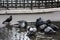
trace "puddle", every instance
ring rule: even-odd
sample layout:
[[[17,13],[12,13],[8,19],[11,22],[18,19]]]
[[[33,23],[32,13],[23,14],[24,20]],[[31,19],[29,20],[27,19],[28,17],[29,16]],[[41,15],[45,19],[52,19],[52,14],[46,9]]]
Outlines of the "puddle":
[[[18,28],[13,27],[12,30],[9,29],[5,27],[1,28],[0,29],[0,40],[56,40],[52,38],[54,37],[45,36],[45,34],[43,33],[39,33],[41,34],[37,33],[38,35],[37,34],[36,38],[34,38],[30,39],[27,35],[26,37],[27,32],[26,31],[22,32],[20,32],[22,31]]]

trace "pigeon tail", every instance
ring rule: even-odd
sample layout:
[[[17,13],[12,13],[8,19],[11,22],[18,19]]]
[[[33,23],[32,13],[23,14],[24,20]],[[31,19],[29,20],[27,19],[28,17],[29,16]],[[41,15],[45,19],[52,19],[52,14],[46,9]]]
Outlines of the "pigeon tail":
[[[6,23],[4,22],[6,21],[2,22],[2,24]]]

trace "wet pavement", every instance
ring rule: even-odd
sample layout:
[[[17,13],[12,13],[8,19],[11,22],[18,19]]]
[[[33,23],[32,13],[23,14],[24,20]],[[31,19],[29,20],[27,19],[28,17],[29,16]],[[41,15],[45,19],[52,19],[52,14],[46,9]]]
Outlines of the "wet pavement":
[[[36,38],[32,38],[32,39],[29,38],[26,36],[27,32],[25,31],[25,32],[22,32],[20,31],[19,33],[18,30],[20,30],[14,27],[12,28],[12,30],[11,30],[5,27],[4,24],[1,23],[11,15],[0,15],[0,40],[57,40],[53,38],[54,36],[53,37],[45,36],[44,33],[39,33],[39,36],[37,32],[37,35]],[[59,14],[60,12],[54,12],[53,14],[56,14],[54,16],[51,14],[50,13],[47,13],[50,14],[50,16],[47,15],[47,14],[20,14],[20,15],[12,15],[13,16],[13,20],[11,21],[11,24],[17,23],[17,21],[19,21],[19,20],[25,20],[29,22],[33,21],[33,22],[36,21],[37,18],[42,17],[43,19],[47,20],[47,19],[58,20],[59,21],[60,20],[60,15],[56,15]],[[53,17],[55,17],[53,18]],[[55,19],[55,18],[57,18]],[[48,17],[47,17],[48,16]]]
[[[60,21],[60,12],[54,12],[52,13],[39,14],[23,14],[13,15],[12,14],[13,18],[11,22],[12,24],[15,23],[20,20],[25,20],[29,22],[35,22],[37,18],[41,17],[44,21],[45,20],[49,19],[53,21]],[[11,15],[0,15],[0,24],[6,19]]]
[[[27,33],[26,31],[25,32],[21,32],[19,33],[17,30],[20,30],[14,27],[12,28],[12,30],[10,30],[6,28],[5,27],[0,29],[0,33],[2,33],[1,35],[3,36],[0,36],[0,40],[52,40],[53,38],[52,37],[45,37],[43,33],[42,34],[37,34],[36,38],[29,38],[28,36],[26,36]],[[17,30],[16,29],[17,29]]]

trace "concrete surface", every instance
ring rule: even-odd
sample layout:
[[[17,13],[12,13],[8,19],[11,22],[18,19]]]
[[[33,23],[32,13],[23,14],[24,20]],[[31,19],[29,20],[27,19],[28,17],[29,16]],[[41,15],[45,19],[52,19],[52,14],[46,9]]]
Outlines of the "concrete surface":
[[[15,23],[20,20],[26,20],[28,22],[35,22],[37,18],[41,17],[44,21],[50,19],[52,21],[60,21],[60,12],[53,12],[51,13],[39,14],[24,14],[16,15],[12,15],[13,17],[12,21],[11,22],[11,23]],[[1,23],[9,17],[11,15],[0,15],[0,23]]]
[[[47,9],[32,9],[34,10],[26,9],[16,9],[6,10],[2,10],[1,9],[0,14],[19,14],[24,13],[22,14],[29,13],[40,13],[47,12],[51,12],[60,11],[60,8],[51,8]]]

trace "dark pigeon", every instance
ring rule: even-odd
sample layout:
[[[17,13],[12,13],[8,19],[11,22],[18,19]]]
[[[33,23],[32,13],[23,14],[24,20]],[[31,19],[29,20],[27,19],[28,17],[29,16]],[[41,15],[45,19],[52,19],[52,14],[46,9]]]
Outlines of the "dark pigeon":
[[[36,24],[35,25],[38,30],[40,28],[38,27],[42,25],[46,23],[42,20],[41,16],[40,18],[36,19]]]
[[[50,25],[50,26],[53,30],[58,31],[59,31],[59,27],[53,24]]]
[[[51,20],[46,20],[46,25],[49,26],[52,24]]]
[[[11,16],[4,21],[3,22],[2,24],[6,23],[4,22],[8,22],[12,21],[12,16]]]
[[[59,29],[59,27],[53,24],[52,24],[51,20],[47,20],[46,22],[47,26],[50,26],[54,31],[58,31]]]

